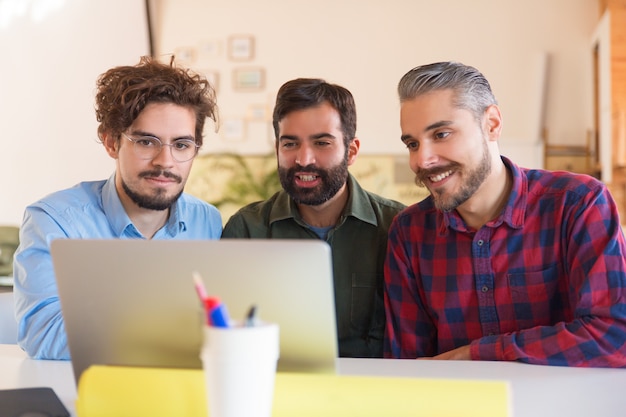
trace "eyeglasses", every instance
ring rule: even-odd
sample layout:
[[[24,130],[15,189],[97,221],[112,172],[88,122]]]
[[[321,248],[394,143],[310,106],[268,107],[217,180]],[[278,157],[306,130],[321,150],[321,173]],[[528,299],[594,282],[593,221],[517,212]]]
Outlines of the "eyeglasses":
[[[140,136],[133,139],[124,133],[121,134],[133,144],[134,153],[140,158],[145,160],[149,160],[153,159],[160,154],[164,146],[170,147],[171,154],[174,160],[178,162],[185,162],[191,160],[197,155],[199,146],[192,139],[180,139],[176,140],[171,144],[166,144],[156,137],[152,136]]]

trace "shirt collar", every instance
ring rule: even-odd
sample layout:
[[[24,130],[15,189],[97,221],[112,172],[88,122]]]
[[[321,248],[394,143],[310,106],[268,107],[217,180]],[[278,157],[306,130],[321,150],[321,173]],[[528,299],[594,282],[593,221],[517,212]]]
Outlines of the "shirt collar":
[[[352,175],[349,175],[348,182],[348,188],[350,192],[348,201],[345,209],[344,210],[344,216],[352,216],[364,222],[370,223],[375,226],[378,226],[378,222],[367,193],[360,185]]]
[[[349,174],[347,181],[349,196],[348,202],[342,213],[342,219],[351,216],[360,220],[377,226],[377,220],[373,209],[369,203],[369,199],[365,190],[361,187],[353,176]],[[270,214],[269,219],[270,224],[277,221],[292,218],[298,222],[303,223],[296,204],[290,196],[283,190],[279,192]]]
[[[503,219],[511,228],[522,228],[527,210],[528,192],[528,179],[524,170],[507,158],[501,155],[501,157],[505,166],[511,173],[513,182],[509,197],[503,213]]]
[[[505,156],[500,156],[506,168],[512,175],[512,185],[509,197],[502,213],[493,220],[485,225],[491,227],[496,227],[500,225],[504,222],[512,228],[518,229],[522,228],[524,222],[526,210],[528,191],[527,178],[522,169]],[[442,226],[444,229],[449,227],[461,231],[468,231],[467,226],[456,210],[450,212],[442,213],[443,217]],[[445,230],[440,231],[445,234]]]
[[[131,220],[128,216],[121,202],[115,186],[115,174],[114,172],[105,183],[102,190],[102,202],[103,210],[114,232],[119,238],[126,237],[143,237],[133,224]],[[181,214],[182,195],[173,205],[170,210],[170,214],[166,225],[158,231],[155,237],[162,234],[172,237],[176,236],[177,234],[186,230],[186,224]]]

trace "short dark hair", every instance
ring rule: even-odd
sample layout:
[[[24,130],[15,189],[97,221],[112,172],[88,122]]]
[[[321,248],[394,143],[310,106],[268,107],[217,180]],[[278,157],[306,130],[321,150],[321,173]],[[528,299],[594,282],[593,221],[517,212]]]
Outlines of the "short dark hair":
[[[344,137],[344,142],[347,148],[350,141],[355,138],[356,132],[356,108],[354,99],[350,91],[343,87],[335,84],[331,84],[322,79],[310,78],[299,78],[287,82],[281,86],[277,94],[276,102],[273,113],[273,125],[276,139],[278,140],[279,132],[279,122],[288,114],[297,110],[301,110],[317,106],[327,101],[338,112],[341,122],[341,127]]]
[[[127,129],[149,103],[171,103],[192,109],[196,117],[195,140],[198,145],[202,146],[204,124],[207,116],[217,123],[217,108],[214,89],[205,78],[186,69],[175,66],[173,56],[169,65],[161,63],[149,56],[144,56],[136,66],[121,66],[113,68],[102,74],[97,81],[96,108],[96,118],[99,123],[98,130],[98,136],[102,141],[104,133],[110,133],[119,141],[121,133]]]
[[[475,68],[456,62],[448,61],[419,66],[412,69],[402,77],[398,85],[398,92],[400,103],[435,90],[450,89],[454,90],[454,106],[471,111],[478,121],[490,105],[497,104],[489,83],[482,73]]]

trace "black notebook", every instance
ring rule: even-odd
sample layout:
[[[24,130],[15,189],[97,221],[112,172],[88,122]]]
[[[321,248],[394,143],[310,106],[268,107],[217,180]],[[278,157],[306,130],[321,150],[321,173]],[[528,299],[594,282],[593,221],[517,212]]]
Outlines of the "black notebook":
[[[0,417],[70,417],[69,413],[54,391],[48,387],[36,387],[34,388],[25,388],[5,390],[0,390]]]

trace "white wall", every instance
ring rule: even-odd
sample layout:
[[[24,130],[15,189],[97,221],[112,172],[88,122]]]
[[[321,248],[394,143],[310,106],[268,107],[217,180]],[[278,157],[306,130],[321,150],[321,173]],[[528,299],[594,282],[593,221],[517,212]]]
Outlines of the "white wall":
[[[0,129],[2,136],[0,152],[0,183],[2,190],[0,205],[0,224],[21,224],[24,206],[53,191],[71,186],[82,180],[107,178],[114,169],[114,163],[97,140],[94,106],[95,84],[98,75],[113,66],[137,63],[141,55],[149,54],[149,40],[144,0],[0,0],[0,50],[2,54],[0,69]]]
[[[201,71],[210,70],[219,72],[219,103],[222,115],[228,118],[247,114],[247,106],[265,103],[270,107],[279,86],[289,79],[303,76],[322,77],[345,86],[355,94],[359,116],[358,129],[363,153],[404,153],[399,137],[398,106],[395,90],[399,78],[413,66],[441,60],[457,60],[476,67],[487,76],[501,105],[505,122],[501,148],[513,155],[522,150],[528,154],[522,156],[524,162],[542,164],[537,145],[544,120],[552,143],[584,144],[592,121],[591,37],[599,18],[597,1],[591,0],[308,0],[154,0],[159,7],[157,50],[164,54],[184,50],[197,52],[189,64]],[[263,92],[247,94],[232,92],[231,69],[243,65],[261,66],[267,70],[267,85]],[[205,146],[207,150],[235,149],[253,153],[271,149],[271,141],[262,136],[263,131],[253,126],[246,141],[231,143],[217,136]],[[255,57],[250,63],[238,64],[228,60],[225,47],[228,36],[235,34],[253,34],[256,41]],[[203,48],[216,42],[222,45],[221,53],[208,56]]]
[[[490,80],[504,112],[504,136],[500,144],[506,152],[533,165],[541,122],[542,70],[546,53],[549,58],[545,118],[552,142],[582,144],[592,123],[591,36],[599,19],[597,0],[284,0],[152,0],[159,13],[154,23],[162,32],[157,40],[159,53],[173,52],[180,47],[199,52],[191,66],[216,72],[220,75],[218,97],[222,118],[241,117],[259,103],[270,109],[278,86],[291,78],[303,76],[323,77],[348,87],[356,97],[359,116],[358,129],[363,153],[404,154],[399,138],[398,109],[395,88],[400,77],[413,66],[438,60],[455,59],[480,68]],[[2,131],[0,154],[0,183],[3,192],[0,207],[0,224],[20,224],[24,206],[51,192],[84,180],[106,178],[115,167],[97,140],[93,102],[96,76],[113,66],[134,63],[149,50],[143,0],[0,0],[0,127]],[[253,34],[256,41],[255,58],[245,65],[263,66],[267,73],[266,88],[257,94],[232,92],[230,72],[237,65],[226,58],[225,40],[232,34]],[[271,132],[266,123],[249,123],[246,140],[231,145],[255,153],[271,150]],[[224,149],[224,140],[208,131],[207,151]],[[202,52],[205,45],[221,44],[223,50],[215,56]]]

